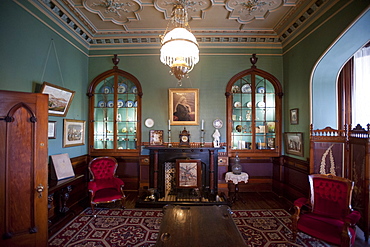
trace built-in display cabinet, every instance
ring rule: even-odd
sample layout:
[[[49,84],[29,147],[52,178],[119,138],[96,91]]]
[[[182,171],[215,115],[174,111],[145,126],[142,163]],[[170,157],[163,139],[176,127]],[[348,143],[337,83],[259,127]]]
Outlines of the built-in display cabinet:
[[[265,71],[258,69],[255,65],[257,59],[254,54],[251,59],[252,64],[251,68],[243,71],[231,78],[226,87],[227,115],[227,143],[229,156],[235,156],[237,152],[239,156],[258,157],[275,157],[280,155],[281,149],[281,126],[282,90],[280,82],[272,75]]]
[[[116,156],[131,156],[140,152],[141,138],[141,105],[142,91],[140,82],[131,74],[117,68],[118,60],[116,57],[112,59],[115,64],[112,70],[109,70],[97,76],[91,83],[88,91],[89,101],[89,153],[93,156],[105,155]]]

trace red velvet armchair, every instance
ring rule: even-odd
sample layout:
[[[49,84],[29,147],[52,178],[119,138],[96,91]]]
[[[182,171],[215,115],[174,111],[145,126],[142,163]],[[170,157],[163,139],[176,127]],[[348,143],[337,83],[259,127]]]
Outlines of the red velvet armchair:
[[[297,199],[294,203],[295,213],[292,217],[292,227],[294,242],[299,230],[312,236],[330,243],[342,246],[350,246],[354,244],[356,236],[355,225],[361,216],[358,211],[352,210],[351,205],[352,192],[354,183],[348,179],[331,175],[315,174],[309,175],[310,191],[311,192],[310,199],[302,198]]]
[[[89,169],[92,175],[92,179],[88,184],[88,189],[90,193],[90,200],[91,206],[94,215],[94,205],[101,203],[108,203],[116,201],[121,200],[122,207],[124,207],[125,199],[125,195],[123,191],[124,182],[120,179],[114,176],[118,165],[118,164],[115,158],[111,157],[99,157],[92,160],[89,164]]]

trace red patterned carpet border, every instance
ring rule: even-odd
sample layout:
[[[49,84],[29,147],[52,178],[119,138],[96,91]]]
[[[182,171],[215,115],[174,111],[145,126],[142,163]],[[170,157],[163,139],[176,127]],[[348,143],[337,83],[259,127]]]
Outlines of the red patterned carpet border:
[[[49,239],[49,247],[74,246],[85,247],[89,246],[100,247],[117,247],[121,246],[132,247],[147,247],[155,245],[160,225],[161,219],[163,215],[162,210],[132,209],[96,209],[96,217],[92,217],[92,210],[88,208],[57,233]],[[270,247],[291,246],[303,246],[307,247],[322,246],[330,246],[330,245],[302,233],[300,233],[295,243],[291,242],[292,235],[290,229],[291,222],[289,213],[281,209],[275,210],[233,210],[233,218],[248,246],[266,246]],[[227,243],[220,243],[220,247],[228,247]]]

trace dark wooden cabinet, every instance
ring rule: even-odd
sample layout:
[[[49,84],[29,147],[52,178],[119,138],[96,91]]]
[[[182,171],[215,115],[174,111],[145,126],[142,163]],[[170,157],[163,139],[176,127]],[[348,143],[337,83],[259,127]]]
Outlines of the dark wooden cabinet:
[[[252,67],[237,74],[230,79],[226,87],[227,120],[227,143],[229,156],[233,157],[238,153],[239,157],[276,157],[280,156],[281,150],[281,130],[282,88],[280,82],[272,75],[265,71],[258,69],[255,65],[257,59],[254,55],[251,59],[252,63]]]
[[[70,159],[75,173],[75,177],[59,180],[53,180],[49,179],[48,198],[48,212],[49,234],[50,236],[56,233],[62,227],[86,208],[89,206],[89,201],[87,183],[89,179],[88,168],[88,160],[86,155]]]
[[[115,56],[113,59],[115,65],[112,69],[102,73],[91,81],[87,94],[89,98],[89,154],[91,157],[110,156],[117,158],[118,166],[116,176],[122,179],[125,183],[124,190],[139,190],[141,141],[141,117],[142,107],[141,100],[143,95],[141,85],[137,78],[133,75],[125,71],[119,69],[117,66],[119,59]]]
[[[0,214],[0,246],[47,246],[48,235],[47,222],[47,204],[48,144],[47,130],[48,124],[48,95],[42,94],[4,91],[0,91],[1,104],[0,109]]]
[[[142,92],[141,85],[137,78],[125,71],[121,70],[116,65],[112,69],[104,72],[96,77],[91,83],[88,90],[89,104],[89,154],[92,156],[138,156],[141,149],[141,104]]]

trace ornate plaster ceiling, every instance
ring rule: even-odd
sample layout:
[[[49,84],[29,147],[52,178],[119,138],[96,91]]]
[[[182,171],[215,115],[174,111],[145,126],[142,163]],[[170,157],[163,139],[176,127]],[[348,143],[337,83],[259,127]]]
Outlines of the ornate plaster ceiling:
[[[186,2],[189,18],[189,26],[200,44],[220,43],[224,44],[250,42],[270,44],[281,46],[283,42],[305,23],[316,18],[338,0],[180,0]],[[81,39],[90,48],[101,46],[117,46],[121,44],[130,44],[143,45],[154,44],[159,45],[159,35],[165,31],[171,17],[171,11],[177,0],[27,0],[37,7],[47,11],[52,20],[61,23]]]

